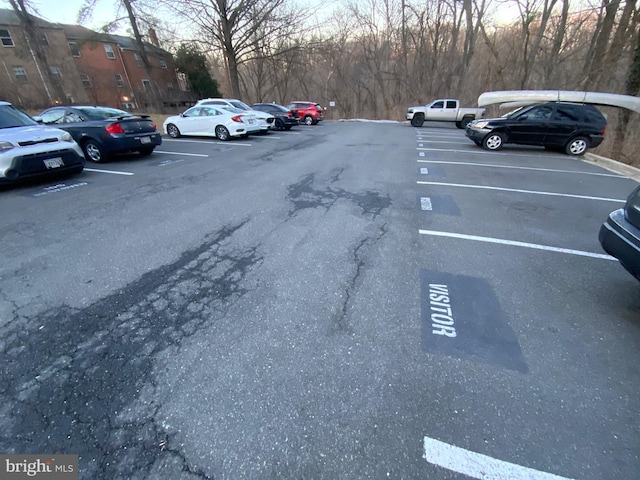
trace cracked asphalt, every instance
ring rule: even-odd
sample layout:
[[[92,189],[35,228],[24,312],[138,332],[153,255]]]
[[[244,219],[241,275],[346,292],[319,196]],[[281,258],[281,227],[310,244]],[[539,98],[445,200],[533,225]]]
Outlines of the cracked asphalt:
[[[422,438],[429,436],[488,455],[573,478],[633,478],[638,471],[635,366],[609,370],[618,353],[636,359],[638,288],[616,269],[604,273],[617,291],[594,294],[579,264],[582,289],[560,279],[551,287],[538,280],[549,273],[540,266],[526,289],[518,266],[534,261],[518,253],[427,243],[415,232],[439,220],[460,221],[460,209],[449,196],[453,216],[427,217],[417,208],[415,129],[401,124],[327,123],[248,139],[250,148],[208,139],[166,142],[150,158],[122,157],[99,168],[135,173],[127,177],[92,171],[56,182],[81,185],[38,197],[47,183],[0,190],[0,247],[0,452],[79,454],[80,479],[460,479],[466,477],[425,462]],[[515,371],[497,364],[426,352],[421,342],[420,270],[427,269],[475,276],[490,288],[528,368]],[[546,210],[525,200],[508,203],[537,216]],[[469,223],[495,221],[490,213],[463,219]],[[468,300],[481,308],[483,299]],[[180,152],[209,155],[194,158]],[[587,215],[600,219],[600,210]]]

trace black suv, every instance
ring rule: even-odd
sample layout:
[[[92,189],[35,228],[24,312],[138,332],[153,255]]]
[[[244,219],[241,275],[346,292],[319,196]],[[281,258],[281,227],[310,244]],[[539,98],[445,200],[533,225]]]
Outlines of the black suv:
[[[506,143],[543,146],[547,148],[564,150],[568,155],[583,155],[587,149],[598,146],[603,140],[607,123],[601,112],[591,105],[557,102],[548,102],[519,108],[499,118],[476,120],[468,124],[465,130],[466,135],[476,143],[488,150],[499,150]]]

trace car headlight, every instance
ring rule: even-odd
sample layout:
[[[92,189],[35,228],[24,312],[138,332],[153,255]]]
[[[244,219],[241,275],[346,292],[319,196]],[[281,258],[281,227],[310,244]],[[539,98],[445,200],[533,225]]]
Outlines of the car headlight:
[[[65,132],[61,135],[61,139],[62,141],[71,142],[74,140],[69,132]]]
[[[12,143],[4,141],[0,141],[0,152],[3,152],[8,151],[14,148],[14,146]]]
[[[471,125],[475,128],[481,129],[485,128],[488,124],[490,122],[481,120],[479,121],[473,122],[473,125]]]

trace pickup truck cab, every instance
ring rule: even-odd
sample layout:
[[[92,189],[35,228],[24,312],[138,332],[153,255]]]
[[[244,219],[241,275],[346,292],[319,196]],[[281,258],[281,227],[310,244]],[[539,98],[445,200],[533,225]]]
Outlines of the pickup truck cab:
[[[425,121],[434,121],[455,122],[456,126],[461,129],[465,128],[468,123],[483,116],[485,109],[481,108],[460,108],[458,99],[437,99],[426,105],[420,106],[409,107],[406,114],[406,119],[410,121],[412,126],[417,127],[421,127]]]

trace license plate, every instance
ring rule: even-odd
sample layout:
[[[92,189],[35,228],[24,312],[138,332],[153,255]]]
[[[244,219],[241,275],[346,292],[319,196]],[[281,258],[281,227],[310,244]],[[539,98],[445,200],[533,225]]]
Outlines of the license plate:
[[[249,124],[252,125],[256,122],[255,121],[254,119],[249,119]]]
[[[51,169],[58,168],[64,166],[64,165],[63,161],[61,157],[54,157],[56,158],[46,159],[44,161],[44,165],[48,168],[46,169]]]
[[[146,144],[151,142],[151,138],[147,136],[148,137],[141,137],[140,141],[141,141],[142,144]]]

